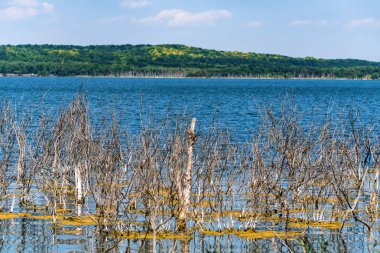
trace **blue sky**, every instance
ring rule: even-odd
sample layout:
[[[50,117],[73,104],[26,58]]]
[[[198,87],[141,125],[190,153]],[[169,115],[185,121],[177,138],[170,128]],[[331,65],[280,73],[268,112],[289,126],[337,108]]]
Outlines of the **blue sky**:
[[[380,61],[380,0],[374,0],[175,0],[0,0],[0,44],[73,44],[78,45],[101,44],[157,44],[176,43],[213,49],[234,50],[249,52],[272,53],[300,57],[311,56],[323,58],[355,58]]]

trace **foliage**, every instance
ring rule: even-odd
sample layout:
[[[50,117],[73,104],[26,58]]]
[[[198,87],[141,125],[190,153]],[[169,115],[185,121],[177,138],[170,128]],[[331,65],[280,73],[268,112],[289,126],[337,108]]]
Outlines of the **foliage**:
[[[210,50],[182,45],[109,45],[87,46],[61,45],[2,45],[0,49],[0,73],[4,75],[10,74],[21,75],[25,74],[67,76],[87,75],[92,76],[165,76],[190,77],[259,77],[264,78],[268,77],[281,78],[338,78],[379,79],[380,73],[380,62],[374,62],[350,59],[333,59],[329,60],[310,57],[302,58],[295,58],[279,55]]]

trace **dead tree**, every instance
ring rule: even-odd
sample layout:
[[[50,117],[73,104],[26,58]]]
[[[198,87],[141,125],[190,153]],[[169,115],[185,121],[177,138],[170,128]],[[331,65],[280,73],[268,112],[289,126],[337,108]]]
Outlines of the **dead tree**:
[[[193,155],[193,147],[195,143],[196,139],[195,130],[194,132],[196,122],[196,118],[193,118],[190,127],[188,131],[187,152],[187,160],[186,167],[183,173],[182,177],[176,177],[177,182],[176,183],[177,188],[179,197],[179,203],[177,221],[177,230],[181,232],[186,231],[187,217],[188,211],[190,204],[190,198],[192,182],[192,177]]]

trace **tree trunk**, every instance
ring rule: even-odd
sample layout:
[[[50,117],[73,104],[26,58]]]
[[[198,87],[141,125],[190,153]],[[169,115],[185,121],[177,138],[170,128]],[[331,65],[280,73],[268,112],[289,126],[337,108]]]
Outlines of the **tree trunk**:
[[[192,164],[193,148],[195,141],[196,137],[194,131],[196,122],[196,118],[193,118],[191,124],[190,128],[188,131],[188,139],[187,162],[186,166],[182,180],[182,190],[179,194],[180,197],[179,202],[179,211],[177,219],[177,228],[180,233],[186,231],[186,225],[188,209],[190,204],[190,199],[192,179]]]
[[[82,204],[83,203],[82,178],[81,170],[82,166],[81,162],[79,162],[75,168],[75,185],[76,197],[76,201],[78,204]]]

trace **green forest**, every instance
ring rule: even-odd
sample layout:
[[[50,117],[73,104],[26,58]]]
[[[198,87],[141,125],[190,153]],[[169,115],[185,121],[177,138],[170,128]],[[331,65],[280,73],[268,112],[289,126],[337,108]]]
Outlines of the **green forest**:
[[[77,76],[162,76],[185,77],[241,77],[264,78],[339,78],[362,79],[380,79],[380,62],[350,59],[320,59],[311,57],[297,58],[273,54],[250,53],[231,51],[210,50],[182,45],[102,45],[84,46],[62,45],[1,45],[0,50],[0,75]]]

